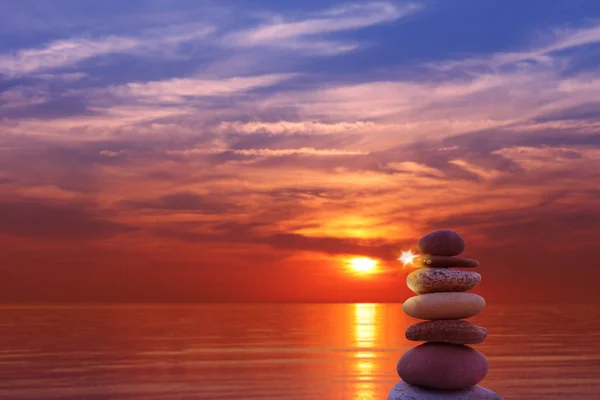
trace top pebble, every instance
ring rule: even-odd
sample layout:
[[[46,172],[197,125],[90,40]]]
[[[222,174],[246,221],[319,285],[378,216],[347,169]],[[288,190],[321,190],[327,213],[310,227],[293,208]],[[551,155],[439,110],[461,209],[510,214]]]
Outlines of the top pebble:
[[[450,230],[439,230],[430,233],[421,238],[418,243],[418,247],[421,252],[426,254],[440,256],[455,256],[461,254],[465,248],[465,242],[459,234]]]

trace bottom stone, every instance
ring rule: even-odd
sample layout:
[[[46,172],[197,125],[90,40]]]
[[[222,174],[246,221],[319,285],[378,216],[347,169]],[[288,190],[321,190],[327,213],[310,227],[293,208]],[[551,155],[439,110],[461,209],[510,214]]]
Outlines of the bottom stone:
[[[393,387],[388,397],[388,400],[504,400],[499,395],[487,389],[478,386],[474,386],[470,388],[458,390],[447,390],[423,388],[411,385],[401,381]]]

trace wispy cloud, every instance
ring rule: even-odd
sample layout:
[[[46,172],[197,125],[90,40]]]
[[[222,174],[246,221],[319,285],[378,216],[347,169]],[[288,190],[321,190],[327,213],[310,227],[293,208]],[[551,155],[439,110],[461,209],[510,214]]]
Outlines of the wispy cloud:
[[[299,49],[319,53],[334,54],[353,50],[357,48],[358,44],[327,40],[322,38],[323,35],[339,32],[364,28],[388,22],[392,22],[416,12],[421,6],[415,3],[400,5],[387,2],[371,2],[371,3],[347,5],[338,8],[330,9],[304,19],[295,20],[287,20],[283,17],[275,18],[270,22],[254,28],[228,35],[224,40],[223,44],[238,46],[271,46],[280,48]]]
[[[32,78],[41,79],[39,80],[45,81],[54,82],[58,81],[68,83],[76,82],[85,78],[88,76],[86,73],[80,72],[74,72],[70,73],[42,73],[37,75],[33,75]]]
[[[286,80],[293,78],[297,74],[268,74],[270,75],[239,77],[233,77],[215,80],[195,78],[177,78],[161,81],[154,81],[142,83],[131,83],[121,86],[110,88],[109,91],[120,96],[130,96],[142,100],[154,102],[181,103],[187,98],[213,96],[220,96],[243,92],[258,88],[271,86]]]
[[[219,148],[198,148],[182,150],[169,150],[165,153],[172,155],[179,155],[188,156],[228,154],[247,156],[266,157],[277,157],[295,155],[322,156],[337,156],[360,155],[365,155],[369,152],[355,150],[337,149],[319,149],[310,147],[294,148],[271,149],[263,148],[236,149],[224,147]]]
[[[255,29],[239,33],[241,43],[253,44],[282,39],[298,38],[320,34],[362,28],[396,20],[417,10],[419,7],[413,4],[400,7],[391,3],[377,2],[360,5],[347,6],[325,11],[316,17],[293,22],[277,22],[261,26]]]
[[[0,54],[0,75],[13,78],[56,69],[72,67],[86,60],[112,54],[134,54],[140,56],[149,56],[160,54],[162,58],[178,56],[178,46],[185,43],[195,43],[216,31],[215,27],[205,24],[186,22],[176,26],[155,28],[142,30],[136,35],[121,36],[117,35],[96,38],[76,37],[54,41],[40,47],[21,49],[10,53]],[[412,3],[401,5],[384,2],[363,3],[323,11],[303,19],[293,20],[281,16],[266,24],[246,30],[214,37],[210,43],[217,42],[227,47],[268,46],[306,51],[312,53],[333,54],[346,52],[358,48],[358,43],[326,39],[325,35],[333,33],[363,28],[397,20],[417,11],[420,6]]]
[[[249,122],[245,123],[237,121],[235,122],[222,122],[217,126],[216,131],[225,133],[230,132],[236,132],[246,134],[266,133],[276,135],[309,134],[316,134],[314,135],[327,134],[361,132],[371,129],[378,129],[377,123],[366,121],[328,123],[313,121],[301,121],[297,122],[293,121],[261,122]]]
[[[24,49],[10,55],[0,55],[0,73],[9,77],[15,77],[49,69],[73,65],[90,58],[101,55],[131,51],[140,45],[139,40],[133,38],[117,37],[108,37],[101,40],[78,39],[62,40],[53,42],[41,48]]]
[[[532,68],[531,62],[544,66],[551,66],[561,59],[557,54],[562,51],[568,50],[587,45],[600,43],[600,25],[595,24],[584,28],[564,30],[554,30],[550,32],[545,32],[543,40],[527,49],[519,51],[509,51],[499,52],[474,58],[470,58],[459,60],[448,60],[432,63],[429,65],[435,69],[448,70],[481,67],[496,69],[511,65],[515,65],[524,68]],[[559,64],[553,66],[559,68],[563,66]]]
[[[21,87],[17,86],[2,92],[0,92],[0,110],[5,109],[13,109],[23,107],[36,105],[45,103],[47,99],[47,93],[44,93],[44,90],[37,87]]]
[[[24,76],[38,72],[67,67],[72,67],[88,59],[113,54],[133,54],[149,56],[158,53],[166,54],[174,52],[173,48],[182,43],[197,40],[211,33],[215,28],[205,25],[189,24],[182,27],[157,29],[141,32],[139,36],[109,36],[95,39],[83,38],[75,38],[53,41],[42,47],[22,49],[12,53],[0,55],[0,74],[10,78]],[[58,75],[63,78],[73,78],[78,76],[81,72]],[[51,74],[42,74],[41,77],[49,78]]]
[[[233,150],[234,153],[243,155],[260,156],[275,156],[298,155],[334,156],[347,155],[363,155],[368,153],[361,151],[356,151],[336,149],[319,149],[304,147],[305,148],[291,149],[255,149]]]

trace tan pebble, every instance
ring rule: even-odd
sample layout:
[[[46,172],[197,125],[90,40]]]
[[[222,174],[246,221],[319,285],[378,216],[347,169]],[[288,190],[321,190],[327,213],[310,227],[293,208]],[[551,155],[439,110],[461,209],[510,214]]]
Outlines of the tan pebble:
[[[463,319],[472,317],[478,315],[485,307],[486,303],[483,297],[472,293],[456,292],[441,292],[424,294],[412,297],[406,300],[403,305],[403,311],[411,317],[428,320],[449,319]]]

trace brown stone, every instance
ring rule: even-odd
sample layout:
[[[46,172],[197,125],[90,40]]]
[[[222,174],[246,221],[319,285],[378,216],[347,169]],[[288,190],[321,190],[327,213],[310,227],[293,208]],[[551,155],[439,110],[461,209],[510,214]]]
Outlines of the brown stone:
[[[447,256],[456,256],[463,252],[465,248],[465,242],[459,234],[450,230],[439,230],[430,233],[421,238],[418,243],[418,247],[421,252],[432,255]]]
[[[484,355],[478,351],[470,347],[462,345],[439,343],[425,343],[407,350],[399,361],[397,367],[397,371],[401,379],[408,384],[437,389],[454,390],[465,389],[473,386],[480,382],[487,375],[488,363]]]
[[[413,341],[436,342],[458,344],[479,344],[483,342],[487,336],[487,329],[473,324],[463,320],[434,320],[432,321],[427,321],[415,324],[408,327],[405,334],[407,339]]]
[[[443,268],[423,268],[414,271],[407,276],[406,282],[408,287],[415,293],[420,294],[439,292],[465,292],[474,288],[481,280],[481,275],[477,273],[473,272],[455,270]]]
[[[475,268],[480,265],[479,261],[467,258],[460,257],[440,256],[425,254],[424,255],[420,255],[414,258],[413,265],[419,268],[425,267],[440,268]]]

